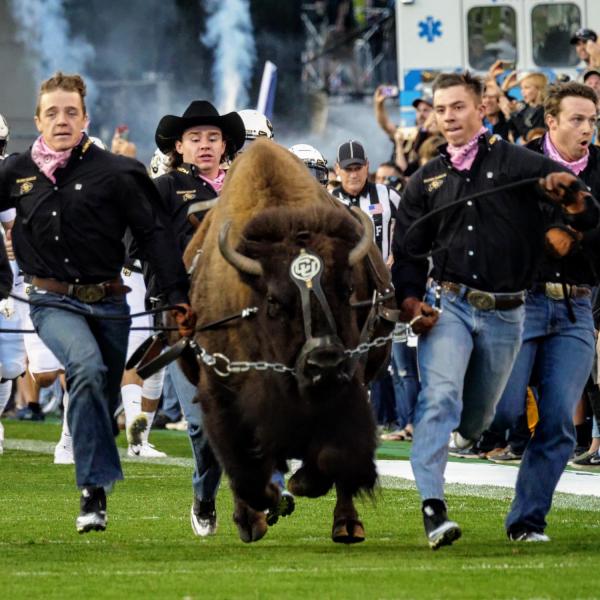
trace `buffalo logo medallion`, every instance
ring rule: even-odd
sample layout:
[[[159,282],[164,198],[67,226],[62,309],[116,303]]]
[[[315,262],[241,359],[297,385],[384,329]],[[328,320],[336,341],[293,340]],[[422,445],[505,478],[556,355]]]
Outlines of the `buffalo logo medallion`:
[[[307,283],[311,282],[313,278],[321,272],[322,265],[320,259],[316,256],[302,251],[300,255],[293,260],[290,270],[292,276],[296,279]]]

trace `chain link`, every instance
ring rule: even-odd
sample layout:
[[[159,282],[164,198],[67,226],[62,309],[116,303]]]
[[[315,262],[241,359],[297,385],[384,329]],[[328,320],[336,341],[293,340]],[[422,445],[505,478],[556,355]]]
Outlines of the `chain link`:
[[[246,361],[232,361],[226,356],[221,353],[210,354],[205,348],[197,345],[197,354],[199,359],[206,365],[212,368],[219,375],[223,377],[227,377],[231,374],[244,373],[251,370],[264,371],[271,370],[278,373],[286,373],[295,374],[295,369],[287,366],[281,363],[273,363],[265,361],[258,361],[254,362]],[[370,342],[366,342],[359,344],[356,348],[344,350],[344,354],[351,357],[361,354],[367,353],[370,349],[383,346],[393,339],[395,333],[392,331],[389,335],[376,338]]]
[[[393,340],[394,334],[393,330],[389,335],[376,338],[370,342],[364,342],[360,344],[354,349],[348,349],[344,351],[345,354],[351,357],[361,354],[367,353],[371,348],[380,347],[384,346],[388,342]]]

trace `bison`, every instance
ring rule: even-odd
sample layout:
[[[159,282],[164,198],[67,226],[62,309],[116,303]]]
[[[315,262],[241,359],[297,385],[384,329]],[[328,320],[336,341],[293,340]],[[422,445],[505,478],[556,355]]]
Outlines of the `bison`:
[[[354,495],[372,492],[377,480],[375,461],[376,430],[365,384],[389,357],[389,343],[369,350],[368,356],[350,352],[362,341],[361,331],[378,337],[391,332],[392,323],[374,317],[369,304],[375,290],[392,298],[388,272],[374,244],[371,222],[361,211],[353,213],[326,193],[297,158],[271,141],[258,140],[234,162],[217,206],[210,211],[187,249],[185,259],[188,266],[194,263],[190,297],[201,322],[211,322],[249,306],[259,308],[254,318],[230,322],[218,329],[198,332],[195,341],[218,359],[213,368],[202,368],[198,383],[206,431],[212,446],[230,480],[235,502],[234,518],[241,539],[246,542],[261,540],[268,528],[264,511],[278,507],[281,491],[269,481],[275,469],[286,470],[286,459],[299,458],[303,464],[289,480],[288,489],[297,496],[319,497],[335,486],[337,494],[332,533],[335,542],[352,543],[364,540],[364,529],[353,503]],[[279,367],[227,373],[228,361],[275,363]]]

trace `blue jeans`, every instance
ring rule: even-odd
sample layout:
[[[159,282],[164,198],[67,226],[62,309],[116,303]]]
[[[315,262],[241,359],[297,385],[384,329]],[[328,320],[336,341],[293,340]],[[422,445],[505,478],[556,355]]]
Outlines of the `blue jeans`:
[[[222,472],[220,465],[216,458],[202,427],[202,411],[200,402],[193,402],[197,392],[196,387],[191,384],[182,371],[177,362],[168,364],[167,371],[171,378],[175,392],[179,399],[184,416],[188,422],[188,431],[195,462],[195,467],[192,479],[192,485],[197,498],[204,501],[212,500],[216,498]],[[271,479],[282,491],[285,487],[284,475],[279,471],[275,471]]]
[[[590,298],[571,299],[571,303],[576,317],[576,323],[569,322],[564,301],[548,299],[543,293],[528,294],[523,344],[505,392],[510,397],[522,400],[532,372],[537,380],[539,421],[523,455],[516,486],[515,497],[506,520],[507,529],[518,524],[542,532],[546,525],[545,517],[550,509],[554,490],[576,444],[573,414],[591,371],[595,351],[594,328]]]
[[[179,401],[174,389],[169,370],[167,368],[164,379],[162,394],[162,402],[160,412],[168,417],[173,422],[180,420],[182,415]]]
[[[383,426],[396,423],[397,419],[395,408],[395,403],[393,386],[389,371],[386,369],[379,379],[372,381],[370,385],[370,400],[376,423]]]
[[[404,342],[394,342],[392,346],[392,374],[395,396],[397,421],[400,428],[402,428],[411,423],[412,425],[415,406],[420,387],[419,383],[417,361],[417,349],[413,346],[409,346]]]
[[[195,495],[199,500],[205,501],[212,500],[216,498],[222,472],[221,468],[214,454],[202,427],[203,421],[201,405],[199,402],[194,402],[197,392],[197,388],[191,384],[182,371],[177,362],[173,362],[168,365],[167,370],[180,403],[181,409],[188,424],[188,431],[195,462],[195,467],[192,477],[192,484]]]
[[[90,317],[81,316],[56,308],[31,306],[31,319],[40,337],[65,368],[66,381],[70,399],[67,418],[73,440],[77,486],[109,486],[115,481],[123,478],[115,437],[118,432],[113,416],[119,402],[120,385],[126,357],[130,320],[112,321],[97,319],[91,316],[129,316],[129,307],[124,296],[112,297],[95,304],[86,304],[70,297],[33,290],[29,296],[31,300],[75,307],[88,313]]]
[[[442,313],[436,325],[427,333],[420,336],[418,347],[418,362],[421,381],[421,390],[417,398],[413,423],[414,429],[411,462],[417,486],[422,499],[444,499],[444,472],[447,465],[449,436],[456,429],[465,438],[476,441],[493,420],[495,407],[505,386],[521,343],[524,315],[524,307],[501,311],[481,311],[471,306],[461,294],[442,292]],[[433,304],[433,294],[431,290],[425,296],[426,303]]]

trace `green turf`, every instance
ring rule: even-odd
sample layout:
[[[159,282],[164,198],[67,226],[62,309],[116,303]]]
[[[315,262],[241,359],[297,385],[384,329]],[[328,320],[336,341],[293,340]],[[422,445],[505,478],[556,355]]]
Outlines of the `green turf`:
[[[263,540],[253,545],[242,544],[230,519],[232,508],[230,492],[224,486],[218,500],[219,532],[213,539],[194,538],[188,520],[191,495],[190,468],[127,462],[124,466],[126,479],[109,498],[109,527],[105,533],[77,534],[73,525],[79,506],[71,467],[51,465],[51,455],[9,450],[0,458],[0,598],[352,598],[369,599],[416,598],[420,599],[511,598],[598,598],[600,594],[599,544],[600,512],[593,502],[552,510],[548,532],[554,541],[546,545],[514,545],[505,539],[501,521],[508,507],[509,493],[505,490],[472,490],[456,487],[449,497],[452,516],[463,526],[464,536],[457,544],[434,553],[426,545],[419,514],[417,495],[412,485],[402,481],[399,489],[381,489],[375,502],[358,502],[366,528],[367,542],[350,547],[334,544],[329,539],[334,496],[316,500],[299,499],[295,513],[272,528]],[[58,425],[5,423],[7,441],[14,438],[56,441]],[[190,456],[185,436],[174,432],[157,432],[154,441],[171,455]]]

